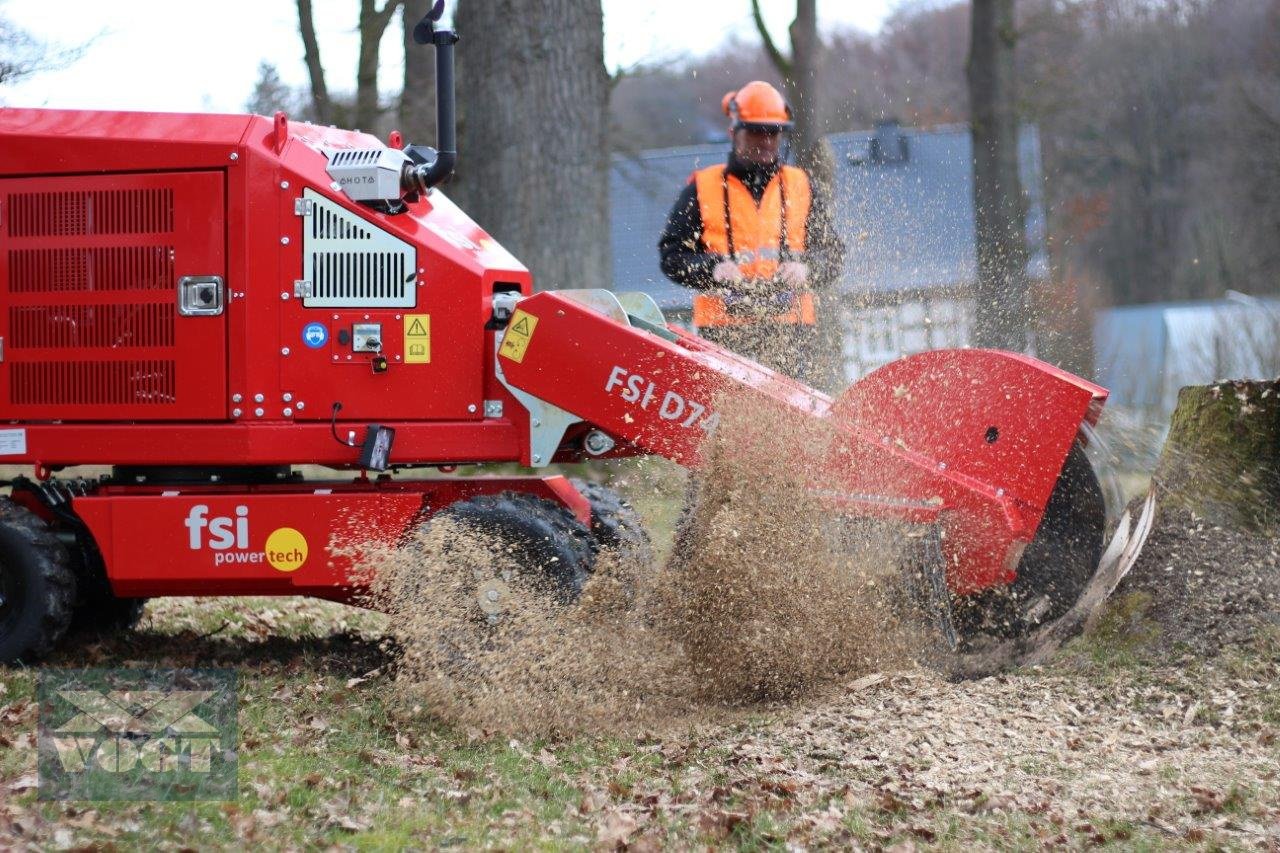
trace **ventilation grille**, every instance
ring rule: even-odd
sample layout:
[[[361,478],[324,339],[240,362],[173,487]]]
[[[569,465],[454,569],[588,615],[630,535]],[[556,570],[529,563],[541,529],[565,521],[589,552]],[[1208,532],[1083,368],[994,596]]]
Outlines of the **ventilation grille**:
[[[173,261],[174,251],[172,246],[142,246],[136,247],[27,249],[9,251],[9,273],[10,291],[18,293],[31,292],[173,290],[176,286]]]
[[[347,212],[339,208],[337,210],[317,205],[313,212],[310,233],[313,239],[338,240],[370,240],[371,232],[358,221],[351,221],[350,216],[344,217],[337,214]]]
[[[15,405],[167,405],[175,403],[175,362],[171,360],[138,360],[117,362],[89,361],[14,363],[11,367],[11,399]]]
[[[311,295],[303,300],[304,308],[413,308],[416,303],[416,251],[412,245],[386,232],[308,188],[303,196],[312,202],[308,224],[304,227],[303,278],[311,283]]]
[[[168,347],[174,345],[174,325],[175,311],[172,304],[140,304],[136,305],[87,305],[11,307],[9,311],[10,347],[15,349],[34,348],[77,348]]]
[[[347,149],[335,150],[328,152],[330,166],[351,166],[374,165],[378,163],[382,153],[382,148],[374,149]]]
[[[171,188],[25,193],[13,194],[9,198],[8,230],[11,237],[34,237],[142,233],[168,233],[173,231],[174,209],[174,194]]]

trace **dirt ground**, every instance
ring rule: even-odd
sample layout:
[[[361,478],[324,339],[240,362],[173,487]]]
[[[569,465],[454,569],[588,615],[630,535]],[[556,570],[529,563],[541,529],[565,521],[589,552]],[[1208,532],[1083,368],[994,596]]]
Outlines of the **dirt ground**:
[[[708,845],[741,849],[839,847],[871,849],[1076,847],[1280,849],[1280,627],[1277,623],[1277,540],[1267,536],[1228,536],[1181,515],[1162,517],[1148,547],[1092,635],[1071,643],[1047,665],[978,680],[949,682],[930,670],[907,666],[861,674],[789,702],[760,703],[653,731],[549,737],[513,736],[456,721],[444,724],[425,707],[405,707],[395,687],[396,656],[384,644],[384,618],[341,606],[298,600],[173,600],[153,603],[137,635],[59,653],[52,666],[231,666],[241,671],[240,794],[232,803],[40,803],[36,801],[34,671],[0,668],[0,846],[7,848],[159,846],[272,846],[652,849]]]

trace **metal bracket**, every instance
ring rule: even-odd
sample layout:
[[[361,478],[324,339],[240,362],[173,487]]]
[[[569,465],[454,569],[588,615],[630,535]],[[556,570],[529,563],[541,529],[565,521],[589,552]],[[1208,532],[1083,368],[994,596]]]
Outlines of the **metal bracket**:
[[[294,198],[294,215],[302,217],[312,215],[314,208],[314,201],[310,199],[302,197]]]
[[[294,296],[297,298],[309,298],[313,296],[313,282],[305,279],[294,280]]]
[[[504,414],[504,404],[502,400],[484,400],[483,409],[485,418],[501,418]],[[2,344],[2,338],[0,338],[0,344]]]
[[[501,357],[497,355],[496,349],[501,343],[501,336],[495,336],[495,373],[497,378],[513,395],[529,413],[529,438],[531,467],[539,468],[549,465],[563,440],[569,426],[582,422],[581,418],[511,385],[506,379],[501,366]]]

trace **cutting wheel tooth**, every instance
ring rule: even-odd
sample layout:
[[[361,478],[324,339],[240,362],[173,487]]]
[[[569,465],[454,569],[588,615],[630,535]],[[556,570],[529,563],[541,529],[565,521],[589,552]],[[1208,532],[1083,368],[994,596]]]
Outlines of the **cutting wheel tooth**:
[[[1033,604],[1024,610],[1022,620],[1027,625],[1038,625],[1051,607],[1051,602],[1048,595],[1041,595]]]

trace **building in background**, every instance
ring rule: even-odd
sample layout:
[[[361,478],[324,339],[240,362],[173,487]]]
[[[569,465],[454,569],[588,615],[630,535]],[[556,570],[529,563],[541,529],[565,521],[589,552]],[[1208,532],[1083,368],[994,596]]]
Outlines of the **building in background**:
[[[1260,298],[1230,291],[1225,299],[1136,305],[1099,310],[1094,321],[1094,343],[1097,381],[1111,391],[1107,408],[1135,420],[1165,425],[1176,406],[1178,391],[1184,386],[1209,384],[1223,379],[1269,379],[1280,376],[1280,298]]]
[[[829,135],[834,161],[833,209],[837,226],[847,245],[845,267],[833,290],[843,331],[844,371],[850,381],[901,355],[936,348],[968,345],[973,312],[971,290],[976,280],[976,243],[973,205],[971,139],[966,125],[917,130],[886,123],[871,131]],[[673,201],[693,170],[725,160],[728,142],[614,156],[611,178],[612,242],[615,290],[645,290],[673,320],[688,321],[692,292],[667,280],[659,268],[657,242]],[[1035,279],[1047,275],[1039,141],[1034,127],[1023,129],[1020,154],[1023,184],[1028,198],[1027,232],[1030,251],[1029,274]]]

